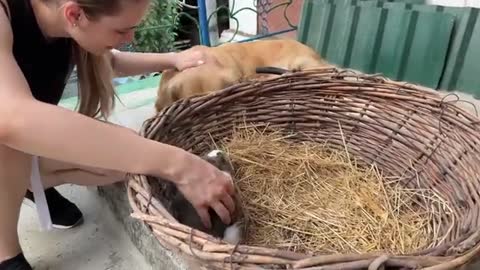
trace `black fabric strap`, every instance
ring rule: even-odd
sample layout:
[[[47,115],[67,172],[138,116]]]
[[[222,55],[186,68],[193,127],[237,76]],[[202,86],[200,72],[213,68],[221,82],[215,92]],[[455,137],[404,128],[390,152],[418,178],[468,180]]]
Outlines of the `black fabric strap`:
[[[0,270],[34,270],[31,266],[27,261],[23,253],[23,252],[12,258],[2,262],[0,262]]]

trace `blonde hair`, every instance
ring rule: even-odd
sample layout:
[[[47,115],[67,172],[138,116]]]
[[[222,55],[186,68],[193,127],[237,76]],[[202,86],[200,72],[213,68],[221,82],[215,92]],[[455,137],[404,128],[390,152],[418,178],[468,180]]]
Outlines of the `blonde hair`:
[[[77,45],[74,45],[74,59],[77,66],[78,86],[78,112],[91,117],[102,117],[106,120],[109,116],[114,106],[116,97],[114,88],[112,84],[113,74],[111,67],[110,59],[105,56],[96,56],[86,51]]]
[[[113,73],[111,65],[111,59],[107,56],[98,56],[88,52],[74,42],[73,55],[77,67],[79,98],[78,108],[79,113],[92,117],[102,117],[106,120],[110,114],[114,106],[116,97],[113,85],[112,86]],[[82,9],[89,20],[94,20],[103,15],[114,15],[120,8],[121,0],[74,0]]]

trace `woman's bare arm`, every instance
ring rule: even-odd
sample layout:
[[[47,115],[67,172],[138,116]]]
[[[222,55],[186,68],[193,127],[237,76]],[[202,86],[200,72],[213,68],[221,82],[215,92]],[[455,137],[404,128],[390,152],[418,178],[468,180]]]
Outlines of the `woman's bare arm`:
[[[112,66],[117,76],[129,76],[147,73],[155,72],[159,72],[166,69],[170,69],[175,68],[175,64],[177,53],[152,53],[130,52],[124,52],[116,50],[111,51]]]
[[[1,65],[0,70],[0,133],[1,142],[15,149],[32,154],[73,163],[136,173],[146,173],[171,178],[173,172],[167,172],[167,169],[157,170],[161,168],[172,168],[176,167],[171,162],[171,157],[181,158],[181,150],[145,139],[122,128],[100,122],[63,108],[38,101],[34,99],[22,74],[12,54],[5,50],[6,46],[2,46],[0,52]],[[0,43],[4,43],[1,38]],[[156,164],[151,164],[152,160]]]
[[[228,209],[233,212],[230,194],[233,194],[233,187],[229,178],[220,171],[202,159],[178,148],[146,139],[133,133],[126,129],[106,124],[60,107],[40,102],[34,99],[23,75],[12,54],[12,48],[13,40],[10,25],[4,13],[0,13],[0,143],[23,152],[71,163],[126,172],[154,175],[173,181],[192,203],[208,226],[208,206],[212,206],[225,221],[229,221]]]
[[[176,69],[181,70],[203,64],[207,61],[206,50],[198,48],[194,48],[177,53],[152,53],[130,52],[124,52],[116,50],[111,50],[111,56],[112,68],[117,76],[129,76],[154,72],[160,72],[167,69]]]

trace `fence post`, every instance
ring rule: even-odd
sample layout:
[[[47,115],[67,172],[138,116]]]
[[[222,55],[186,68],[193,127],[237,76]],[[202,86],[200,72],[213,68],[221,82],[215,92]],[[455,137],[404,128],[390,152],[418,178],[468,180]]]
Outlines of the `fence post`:
[[[207,16],[206,4],[205,0],[198,0],[198,11],[200,28],[201,44],[203,45],[210,46],[210,42],[208,30],[209,29],[208,25]]]

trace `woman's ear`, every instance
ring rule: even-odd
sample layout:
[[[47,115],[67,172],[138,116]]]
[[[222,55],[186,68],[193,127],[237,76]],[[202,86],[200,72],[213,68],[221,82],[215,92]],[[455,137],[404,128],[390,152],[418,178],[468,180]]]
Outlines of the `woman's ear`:
[[[62,5],[63,9],[63,13],[68,25],[66,26],[69,28],[78,26],[82,17],[84,17],[84,13],[81,7],[74,1],[67,1]]]

